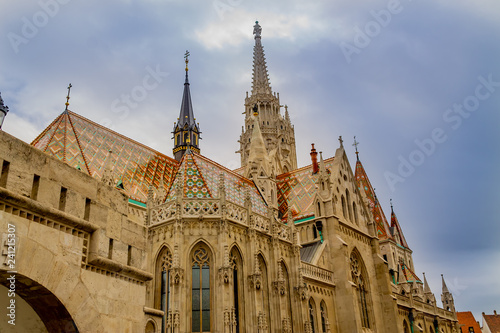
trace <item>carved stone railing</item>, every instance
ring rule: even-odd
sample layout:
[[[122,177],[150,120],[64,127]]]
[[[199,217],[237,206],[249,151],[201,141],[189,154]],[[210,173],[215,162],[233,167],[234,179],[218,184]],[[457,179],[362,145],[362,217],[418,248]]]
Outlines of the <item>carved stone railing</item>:
[[[414,298],[412,303],[409,296],[397,295],[397,305],[402,306],[413,308],[420,312],[425,314],[429,314],[450,320],[455,320],[453,313],[449,311],[436,307],[436,308],[432,305],[419,301]]]
[[[230,220],[243,224],[247,225],[247,219],[248,213],[247,209],[241,206],[228,202],[226,202],[226,217]]]
[[[397,301],[398,305],[409,306],[410,306],[410,301],[409,297],[400,295],[397,296]]]
[[[152,208],[150,212],[151,216],[151,224],[157,224],[161,223],[166,222],[173,219],[175,217],[176,209],[176,203],[175,201],[171,201],[162,205]]]
[[[255,214],[254,212],[253,217],[253,218],[255,229],[265,233],[269,233],[270,232],[269,219],[266,217],[259,214]]]
[[[211,216],[220,215],[220,200],[216,199],[184,199],[182,205],[181,212],[183,216],[188,217],[192,217],[205,216],[209,217]]]
[[[291,227],[287,225],[280,222],[275,222],[275,228],[277,228],[277,234],[279,239],[289,242],[292,242],[292,234]]]
[[[301,270],[304,277],[305,278],[307,278],[322,282],[327,284],[334,285],[334,281],[333,272],[313,265],[303,262],[301,262]]]

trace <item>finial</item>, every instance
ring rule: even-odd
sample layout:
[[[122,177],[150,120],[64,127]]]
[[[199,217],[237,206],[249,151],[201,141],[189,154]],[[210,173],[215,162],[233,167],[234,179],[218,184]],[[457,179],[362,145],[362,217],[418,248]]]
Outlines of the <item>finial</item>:
[[[392,197],[390,200],[391,212],[393,212],[393,206]]]
[[[186,52],[184,56],[185,61],[186,65],[185,71],[187,72],[188,70],[188,64],[189,60],[188,58],[190,55],[189,51],[187,49]]]
[[[353,145],[355,148],[355,152],[356,154],[358,162],[359,160],[359,156],[358,147],[359,143],[360,142],[356,141],[356,136],[354,136],[354,141]]]
[[[260,26],[258,21],[256,21],[254,27],[253,34],[255,35],[255,39],[260,38],[261,38],[261,33],[262,29],[261,26]]]
[[[66,108],[65,106],[65,111],[69,111],[68,110],[70,95],[70,89],[72,88],[72,84],[70,83],[67,89],[68,89],[68,93],[66,98],[67,100],[65,104]]]
[[[340,143],[340,147],[344,148],[343,147],[343,141],[342,136],[339,136],[339,139],[338,139]]]

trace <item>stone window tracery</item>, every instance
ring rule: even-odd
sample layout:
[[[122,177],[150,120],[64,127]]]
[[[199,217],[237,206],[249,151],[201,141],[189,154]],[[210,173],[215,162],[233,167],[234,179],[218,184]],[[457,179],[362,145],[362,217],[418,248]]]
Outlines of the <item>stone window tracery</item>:
[[[357,293],[358,301],[360,309],[361,321],[362,327],[370,328],[369,312],[369,308],[368,289],[364,272],[363,268],[363,264],[358,254],[353,251],[350,257],[351,273],[352,281],[356,284],[357,288]]]
[[[208,250],[204,247],[200,246],[193,252],[192,259],[192,332],[210,332],[211,325],[210,316],[211,307],[210,306],[210,258]]]

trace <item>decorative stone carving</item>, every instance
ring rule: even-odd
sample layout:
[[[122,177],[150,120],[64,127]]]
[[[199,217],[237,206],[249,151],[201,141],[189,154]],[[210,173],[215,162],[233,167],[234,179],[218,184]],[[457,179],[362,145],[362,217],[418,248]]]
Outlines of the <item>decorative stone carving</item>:
[[[260,269],[260,266],[257,253],[256,255],[255,253],[254,260],[254,274],[250,275],[249,277],[249,281],[251,288],[255,287],[258,291],[261,287],[262,283],[262,273]]]
[[[274,281],[273,284],[273,285],[275,292],[281,296],[284,296],[286,293],[286,282],[284,278],[283,273],[282,265],[281,261],[279,262],[278,263],[278,280]]]
[[[262,312],[259,312],[258,319],[258,328],[259,332],[267,332],[268,328],[267,319],[266,314]]]
[[[173,284],[175,285],[179,284],[183,281],[184,277],[184,269],[183,269],[179,267],[175,267],[170,270],[172,281]]]
[[[284,318],[282,321],[282,332],[285,333],[292,333],[292,329],[291,322],[289,318]]]
[[[309,297],[309,295],[307,285],[304,281],[303,279],[302,270],[303,269],[299,268],[299,285],[295,287],[294,288],[297,297],[303,301],[306,301]]]

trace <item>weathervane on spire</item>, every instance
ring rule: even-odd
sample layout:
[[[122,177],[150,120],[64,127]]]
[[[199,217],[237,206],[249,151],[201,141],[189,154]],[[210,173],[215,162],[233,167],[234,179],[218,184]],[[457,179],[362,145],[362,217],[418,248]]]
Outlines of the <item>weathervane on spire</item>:
[[[187,49],[186,52],[184,56],[185,61],[186,65],[186,69],[185,67],[186,73],[188,70],[188,64],[189,60],[188,58],[190,55],[189,51]]]
[[[261,26],[260,26],[258,21],[256,21],[254,27],[253,33],[255,36],[255,38],[259,38],[261,37],[261,33],[262,29]]]
[[[68,89],[68,93],[66,98],[67,100],[65,104],[66,108],[65,109],[66,112],[68,110],[70,95],[70,89],[72,88],[72,84],[70,83],[67,89]]]

